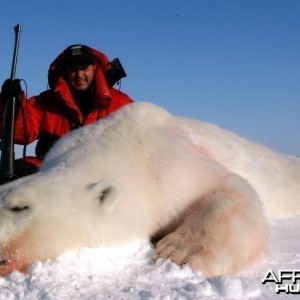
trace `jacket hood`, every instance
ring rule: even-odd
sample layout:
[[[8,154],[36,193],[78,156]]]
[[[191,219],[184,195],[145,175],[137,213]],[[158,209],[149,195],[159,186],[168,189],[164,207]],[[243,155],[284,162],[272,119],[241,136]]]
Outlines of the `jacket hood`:
[[[93,52],[96,67],[94,75],[95,87],[95,95],[96,101],[95,106],[101,108],[106,108],[110,105],[111,97],[109,91],[111,87],[108,83],[109,81],[108,72],[110,69],[110,64],[109,60],[106,55],[90,47],[88,48]],[[74,101],[71,91],[64,77],[65,68],[64,65],[64,61],[66,57],[65,50],[58,55],[50,65],[48,72],[48,79],[49,87],[64,100],[67,105],[73,108],[77,108]]]

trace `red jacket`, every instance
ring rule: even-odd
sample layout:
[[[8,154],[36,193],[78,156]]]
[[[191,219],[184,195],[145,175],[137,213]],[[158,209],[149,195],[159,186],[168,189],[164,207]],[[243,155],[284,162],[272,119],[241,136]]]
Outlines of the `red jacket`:
[[[15,135],[14,139],[16,144],[27,145],[38,139],[39,140],[36,147],[36,155],[42,159],[54,142],[60,137],[81,126],[92,123],[99,119],[103,118],[119,108],[134,101],[127,96],[127,95],[115,89],[108,84],[109,80],[108,73],[110,67],[108,58],[100,52],[91,48],[95,58],[96,64],[96,68],[94,76],[94,104],[92,109],[88,114],[83,114],[75,102],[68,86],[63,76],[63,69],[61,65],[64,55],[64,51],[51,63],[48,76],[50,89],[28,99],[20,99],[21,104],[16,112]],[[3,107],[0,107],[0,112],[3,116]],[[0,130],[3,128],[1,124]]]

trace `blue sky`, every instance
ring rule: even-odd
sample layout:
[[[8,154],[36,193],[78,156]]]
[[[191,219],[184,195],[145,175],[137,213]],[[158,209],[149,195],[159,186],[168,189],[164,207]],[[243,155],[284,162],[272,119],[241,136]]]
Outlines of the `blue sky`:
[[[172,113],[213,122],[257,142],[266,144],[277,151],[300,156],[300,0],[175,0],[123,0],[107,1],[95,0],[75,1],[49,0],[2,0],[0,15],[0,83],[10,76],[14,39],[13,27],[17,24],[22,24],[20,48],[17,70],[17,77],[26,79],[29,96],[39,93],[47,88],[47,73],[50,62],[65,48],[72,43],[84,43],[103,52],[111,59],[119,57],[128,75],[122,82],[122,90],[137,101],[149,101],[164,107]]]

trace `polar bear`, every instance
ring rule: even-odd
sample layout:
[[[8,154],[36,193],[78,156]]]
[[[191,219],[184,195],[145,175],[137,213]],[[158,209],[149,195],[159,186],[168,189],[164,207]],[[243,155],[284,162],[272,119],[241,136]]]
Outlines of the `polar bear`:
[[[267,252],[267,218],[286,217],[300,213],[300,162],[290,157],[277,154],[264,146],[258,145],[211,124],[172,115],[163,109],[150,103],[133,103],[121,109],[110,116],[91,125],[83,127],[60,139],[49,153],[38,173],[1,186],[0,193],[0,275],[6,275],[14,270],[25,271],[34,260],[53,259],[65,251],[82,247],[99,247],[123,245],[138,239],[151,239],[155,245],[158,257],[167,258],[178,264],[187,264],[209,276],[236,273],[250,266]]]

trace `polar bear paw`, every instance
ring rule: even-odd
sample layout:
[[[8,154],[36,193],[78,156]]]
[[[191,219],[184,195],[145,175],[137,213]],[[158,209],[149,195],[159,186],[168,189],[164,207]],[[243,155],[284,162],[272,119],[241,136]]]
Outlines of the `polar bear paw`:
[[[231,242],[219,241],[212,238],[209,233],[204,230],[200,231],[195,231],[181,228],[176,231],[169,234],[157,243],[156,247],[156,251],[159,258],[168,258],[174,263],[180,265],[187,264],[192,268],[200,271],[207,276],[217,276],[225,274],[235,274],[251,264],[261,256],[264,251],[265,245],[259,242],[256,246],[250,244],[248,248],[232,247]],[[258,235],[258,241],[265,237],[265,232],[261,231]]]

